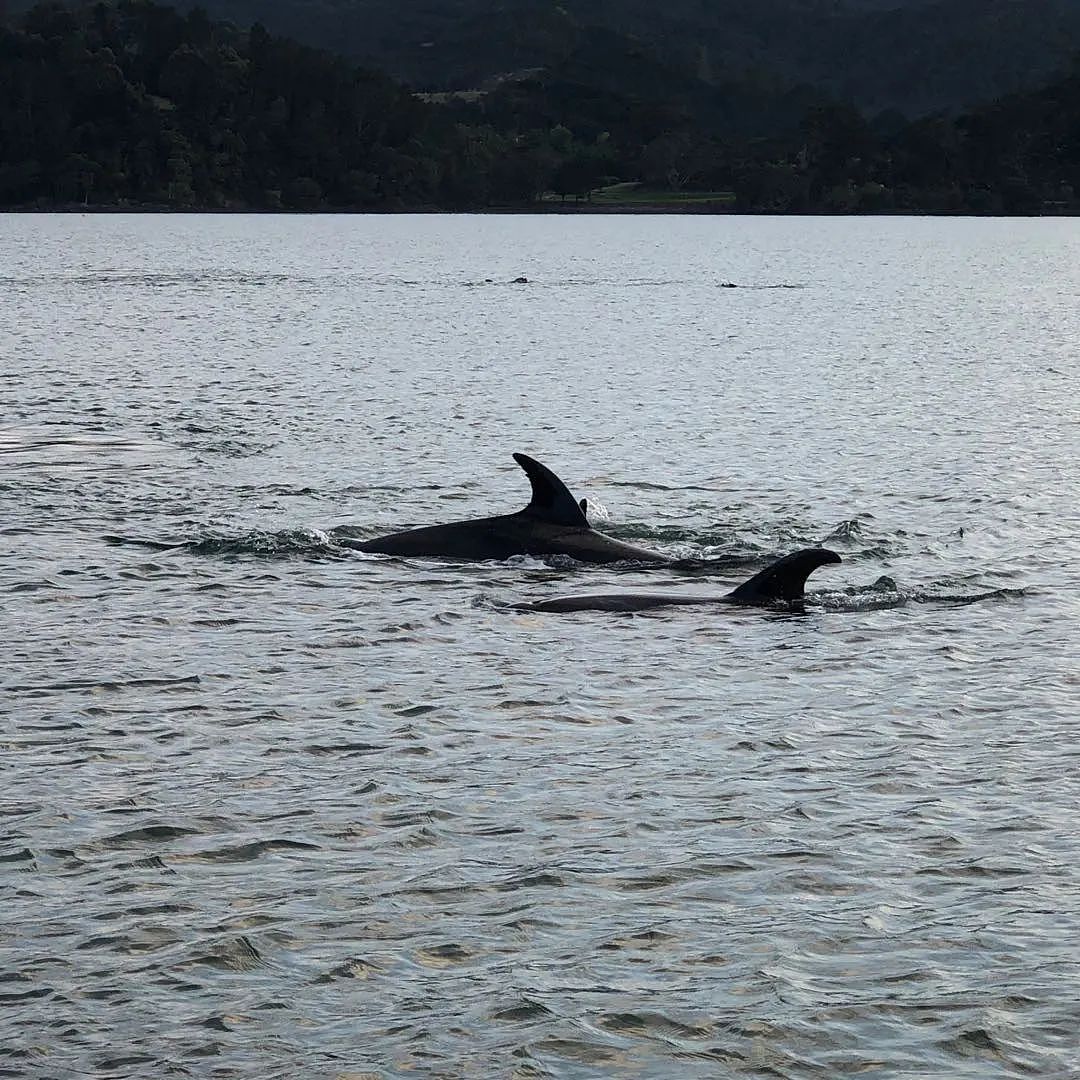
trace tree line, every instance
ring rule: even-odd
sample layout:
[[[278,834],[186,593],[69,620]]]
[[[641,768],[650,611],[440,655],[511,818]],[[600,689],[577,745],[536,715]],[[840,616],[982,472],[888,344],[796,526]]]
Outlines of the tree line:
[[[717,122],[717,98],[706,108],[657,76],[643,95],[576,79],[573,72],[531,71],[476,94],[420,95],[378,72],[270,34],[258,23],[247,30],[212,20],[199,7],[186,13],[146,0],[121,0],[73,8],[40,3],[0,31],[0,206],[42,208],[75,204],[179,209],[368,210],[531,208],[541,199],[587,199],[595,189],[627,180],[673,196],[693,190],[731,191],[734,209],[749,212],[838,212],[1075,213],[1080,207],[1080,68],[1039,91],[1007,98],[960,117],[940,115],[909,122],[896,113],[870,118],[807,87],[768,100],[742,101],[734,91],[724,100],[729,122]]]

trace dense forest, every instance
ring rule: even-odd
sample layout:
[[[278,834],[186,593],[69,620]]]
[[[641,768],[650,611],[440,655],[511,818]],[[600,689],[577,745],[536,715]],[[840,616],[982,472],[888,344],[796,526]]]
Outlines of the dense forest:
[[[246,26],[260,20],[270,32],[340,53],[357,62],[383,71],[419,90],[470,90],[501,74],[533,67],[557,68],[575,53],[589,34],[600,32],[619,49],[636,48],[684,77],[705,84],[764,82],[783,92],[807,83],[870,114],[892,108],[912,117],[936,110],[963,108],[1046,83],[1080,48],[1080,0],[755,0],[494,0],[219,0],[200,0],[212,16]]]
[[[613,31],[592,28],[557,65],[521,70],[473,91],[416,93],[383,74],[269,33],[257,22],[249,31],[211,20],[201,8],[184,13],[143,0],[73,8],[40,4],[0,27],[0,207],[25,208],[71,205],[227,209],[553,208],[566,198],[616,205],[637,184],[646,204],[764,212],[875,212],[1076,213],[1080,204],[1080,67],[1037,90],[1015,94],[959,115],[937,114],[910,121],[896,110],[870,115],[811,86],[696,79]],[[693,200],[695,192],[711,192],[716,198]]]

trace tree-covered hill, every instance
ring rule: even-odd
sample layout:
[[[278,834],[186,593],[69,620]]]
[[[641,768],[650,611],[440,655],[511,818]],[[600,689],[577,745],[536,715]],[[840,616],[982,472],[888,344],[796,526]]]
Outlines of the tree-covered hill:
[[[0,207],[46,207],[71,204],[175,208],[270,209],[551,208],[553,199],[586,197],[597,189],[639,184],[634,200],[679,204],[692,191],[730,192],[725,208],[778,212],[931,211],[1001,213],[1077,212],[1080,187],[1080,73],[1066,76],[1037,91],[1013,95],[956,118],[940,114],[908,123],[896,113],[871,119],[813,89],[779,87],[766,81],[703,82],[611,30],[583,30],[559,62],[492,82],[484,93],[417,95],[385,76],[271,34],[257,24],[248,31],[212,21],[199,9],[186,14],[143,0],[66,9],[49,3],[29,10],[16,26],[0,27]]]
[[[767,82],[781,92],[805,83],[871,113],[894,108],[912,117],[931,111],[967,107],[1009,93],[1037,87],[1064,69],[1071,55],[1080,49],[1080,0],[667,0],[398,0],[202,0],[213,15],[245,26],[257,20],[273,30],[386,71],[420,90],[476,89],[495,75],[563,63],[588,31],[600,30],[644,50],[668,67],[706,83]]]
[[[208,20],[203,12],[181,15],[173,9],[136,0],[112,7],[101,4],[70,11],[49,5],[31,9],[19,30],[0,30],[0,202],[18,204],[29,200],[152,203],[175,207],[390,205],[422,202],[438,194],[429,176],[433,157],[452,154],[453,132],[433,130],[431,109],[385,76],[357,69],[347,61],[271,36],[256,25],[249,34]]]
[[[605,30],[583,31],[558,65],[498,83],[474,104],[425,102],[385,76],[355,67],[342,58],[269,35],[258,23],[249,32],[209,20],[200,8],[186,14],[143,0],[69,8],[44,3],[26,13],[17,27],[0,31],[0,204],[22,204],[33,200],[154,203],[168,206],[273,207],[472,206],[524,203],[550,188],[572,194],[611,180],[655,176],[670,136],[700,144],[717,135],[794,130],[811,95],[778,94],[766,88],[709,86],[683,74]]]

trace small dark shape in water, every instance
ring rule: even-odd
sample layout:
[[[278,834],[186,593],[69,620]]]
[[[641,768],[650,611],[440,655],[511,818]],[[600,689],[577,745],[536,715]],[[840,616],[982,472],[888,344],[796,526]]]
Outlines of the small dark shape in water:
[[[524,284],[528,283],[528,278],[524,276],[520,276],[516,278],[510,283],[519,284]]]
[[[809,575],[820,566],[842,562],[840,556],[825,548],[811,548],[797,551],[778,560],[755,575],[732,592],[720,597],[682,594],[618,593],[556,597],[551,599],[513,605],[516,610],[550,612],[572,612],[590,610],[625,612],[646,610],[668,606],[692,606],[726,604],[757,606],[786,605],[792,610],[800,610],[805,596],[805,583]]]
[[[736,288],[739,286],[735,283],[731,282],[722,282],[720,285],[721,288]]]

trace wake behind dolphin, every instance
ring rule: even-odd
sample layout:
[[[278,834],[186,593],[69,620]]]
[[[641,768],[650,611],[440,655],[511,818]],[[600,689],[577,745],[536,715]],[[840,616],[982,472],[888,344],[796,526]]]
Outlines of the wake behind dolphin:
[[[532,488],[532,499],[524,509],[512,514],[434,525],[395,533],[367,541],[348,541],[348,547],[364,552],[403,556],[438,557],[465,560],[503,560],[516,556],[546,557],[563,556],[590,563],[636,562],[667,563],[670,559],[662,554],[622,542],[597,531],[589,523],[583,508],[559,477],[541,463],[521,452],[512,455],[529,478]]]

